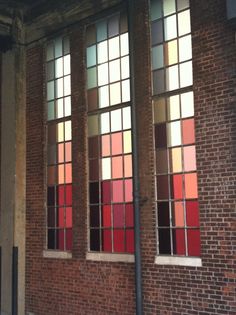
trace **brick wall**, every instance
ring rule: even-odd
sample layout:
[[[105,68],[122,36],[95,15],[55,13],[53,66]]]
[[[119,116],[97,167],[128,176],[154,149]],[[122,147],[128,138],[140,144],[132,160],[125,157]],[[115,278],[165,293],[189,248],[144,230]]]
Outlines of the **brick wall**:
[[[225,0],[192,1],[191,11],[192,25],[193,59],[196,129],[197,159],[199,190],[202,254],[202,267],[167,266],[154,264],[156,249],[154,186],[154,170],[151,95],[148,0],[136,0],[135,5],[135,33],[133,38],[135,46],[135,59],[136,109],[138,128],[137,132],[138,140],[140,187],[143,289],[144,314],[174,315],[201,314],[235,314],[235,288],[236,284],[234,248],[236,240],[235,236],[236,182],[236,151],[235,74],[235,43],[234,32],[226,19]],[[83,42],[85,34],[83,24],[73,29],[71,36],[72,80],[73,165],[73,200],[74,204],[73,221],[74,227],[73,258],[68,260],[43,258],[43,251],[45,242],[44,175],[44,161],[45,139],[43,119],[44,107],[43,46],[39,44],[27,51],[27,227],[26,288],[26,311],[39,315],[96,314],[135,314],[134,264],[86,261],[87,237],[87,151],[86,128],[85,63]]]

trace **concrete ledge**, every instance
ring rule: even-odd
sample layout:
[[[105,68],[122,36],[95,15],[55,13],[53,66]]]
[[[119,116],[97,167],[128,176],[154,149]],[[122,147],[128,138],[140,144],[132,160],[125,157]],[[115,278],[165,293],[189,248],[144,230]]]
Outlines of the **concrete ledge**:
[[[43,257],[46,258],[64,259],[71,259],[72,257],[72,253],[70,252],[59,251],[49,250],[44,250],[43,253]]]
[[[88,252],[86,255],[86,259],[89,260],[95,261],[114,262],[119,262],[134,263],[135,259],[134,255],[130,254],[125,254],[107,253],[94,253]]]
[[[195,257],[185,257],[167,256],[156,256],[155,259],[155,264],[162,265],[168,265],[185,266],[200,267],[202,266],[202,262],[201,258]]]

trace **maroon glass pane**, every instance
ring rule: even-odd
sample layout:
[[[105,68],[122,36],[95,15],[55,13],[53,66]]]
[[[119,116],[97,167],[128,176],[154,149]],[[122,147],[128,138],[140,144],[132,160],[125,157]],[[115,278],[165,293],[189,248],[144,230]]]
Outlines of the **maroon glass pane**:
[[[170,234],[170,230],[168,229],[160,229],[158,230],[159,252],[161,254],[171,254]]]
[[[165,199],[169,199],[169,195],[168,182],[168,176],[166,175],[160,175],[162,176],[157,176],[157,195],[159,200]]]
[[[47,170],[48,174],[47,174],[48,176],[48,185],[52,185],[56,184],[56,169],[58,169],[54,166],[50,166],[50,168],[49,166]]]
[[[122,146],[122,132],[117,132],[119,133],[115,133],[111,135],[112,145],[112,155],[115,155],[122,154],[123,151]]]
[[[113,230],[113,234],[114,248],[114,252],[123,252],[125,251],[124,236],[124,230]]]
[[[93,183],[91,183],[89,184],[90,188],[90,204],[97,203],[99,203],[99,183],[97,182]]]
[[[171,194],[173,199],[182,199],[183,197],[183,178],[182,174],[177,174],[179,175],[172,175],[171,178],[170,176],[172,185],[171,184],[172,190],[172,194]]]
[[[65,186],[63,185],[61,185],[57,187],[57,203],[59,206],[63,206],[65,203],[65,195],[64,190],[65,192]]]
[[[182,121],[182,128],[183,140],[183,144],[190,144],[195,142],[195,131],[194,124],[194,120],[193,118],[191,119],[187,119]]]
[[[152,39],[151,37],[152,43],[152,45],[157,45],[155,44],[162,43],[163,41],[163,22],[162,20],[158,20],[157,22],[152,23],[151,29]]]
[[[98,101],[98,95],[97,88],[93,89],[91,89],[87,91],[88,103],[88,110],[91,111],[95,110],[97,109]]]
[[[54,187],[48,187],[47,190],[47,205],[50,206],[54,206],[55,202],[55,191]]]
[[[123,182],[122,180],[118,180],[116,181],[112,181],[112,188],[113,202],[123,202],[124,200]]]
[[[98,137],[96,136],[94,137],[90,137],[89,140],[89,158],[98,158]]]
[[[104,181],[101,183],[102,193],[102,203],[111,203],[111,181]]]
[[[55,208],[53,207],[49,207],[47,211],[47,219],[48,227],[55,227]]]
[[[187,226],[192,226],[199,227],[199,205],[198,201],[186,201],[186,210]]]
[[[130,253],[134,253],[134,231],[132,230],[126,230],[126,251]]]
[[[157,174],[161,174],[169,172],[168,171],[168,161],[167,150],[165,149],[161,150],[156,151],[156,166]]]
[[[103,251],[110,252],[112,251],[112,239],[111,230],[103,230]]]
[[[116,204],[118,205],[113,205],[113,224],[114,228],[123,227],[124,227],[124,208],[123,204]]]
[[[51,164],[55,164],[56,162],[56,145],[49,145],[47,151],[48,149],[48,162],[49,166]]]
[[[124,181],[125,187],[125,202],[129,202],[133,201],[133,183],[132,179],[128,179]]]
[[[58,225],[56,226],[60,227],[64,227],[64,208],[58,208],[57,211],[57,223]]]
[[[47,248],[50,249],[54,249],[56,248],[56,244],[55,231],[54,229],[50,229],[49,231],[48,229],[47,245]]]
[[[66,212],[65,215],[66,213],[65,222],[66,220],[65,225],[67,228],[72,228],[72,207],[67,207],[66,210]]]
[[[73,239],[72,234],[72,229],[66,229],[66,250],[72,250],[72,237]]]
[[[72,205],[72,185],[70,184],[71,185],[67,185],[65,186],[66,194],[66,200],[65,204],[68,205]]]
[[[64,250],[64,238],[65,234],[64,230],[58,230],[58,238],[57,249],[62,250]]]
[[[56,125],[54,124],[52,125],[48,125],[48,142],[49,146],[51,143],[52,145],[56,143],[57,142],[56,139]]]
[[[99,215],[99,206],[91,206],[90,209],[90,227],[99,227],[100,224],[98,223],[100,222]]]
[[[189,229],[187,232],[188,248],[188,252],[189,256],[200,256],[200,232],[199,230],[195,230]]]
[[[126,227],[133,227],[134,225],[134,213],[133,204],[125,204],[125,223]]]
[[[158,226],[163,227],[169,227],[170,225],[169,207],[169,202],[159,202],[157,206],[158,208]]]
[[[103,226],[106,227],[111,227],[111,207],[110,205],[106,205],[102,207],[102,218]]]
[[[95,159],[96,160],[90,160],[89,163],[89,178],[92,182],[92,180],[96,180],[96,182],[99,178],[99,160]]]
[[[90,247],[91,251],[99,251],[100,249],[100,234],[98,229],[93,229],[95,230],[90,230]]]
[[[164,123],[156,125],[155,126],[155,144],[156,148],[163,148],[167,147],[167,143],[166,128],[166,124]]]
[[[173,243],[173,253],[177,255],[185,255],[185,233],[184,229],[175,229],[172,231]]]

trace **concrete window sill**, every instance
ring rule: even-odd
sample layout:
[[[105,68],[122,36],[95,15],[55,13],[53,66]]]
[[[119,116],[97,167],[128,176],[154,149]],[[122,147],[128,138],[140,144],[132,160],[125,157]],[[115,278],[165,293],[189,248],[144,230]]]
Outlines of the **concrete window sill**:
[[[200,267],[202,266],[202,262],[201,258],[195,257],[182,257],[164,256],[156,256],[155,259],[155,264],[160,265],[168,265],[185,266]]]
[[[72,253],[70,252],[59,251],[51,250],[44,250],[43,253],[43,257],[46,258],[63,259],[71,259],[72,257]]]
[[[106,253],[96,253],[88,252],[86,255],[86,259],[89,260],[95,261],[114,262],[119,262],[134,263],[135,259],[134,260],[134,255],[128,254],[124,254]]]

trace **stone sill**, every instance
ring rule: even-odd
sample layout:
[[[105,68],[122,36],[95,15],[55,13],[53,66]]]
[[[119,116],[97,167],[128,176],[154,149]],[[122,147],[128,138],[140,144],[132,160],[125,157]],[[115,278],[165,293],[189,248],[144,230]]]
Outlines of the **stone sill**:
[[[134,255],[130,254],[124,254],[106,253],[98,253],[88,252],[86,255],[86,259],[88,260],[95,261],[114,262],[121,262],[130,263],[134,263],[135,260]]]
[[[72,254],[73,253],[64,251],[48,250],[44,250],[43,253],[43,257],[46,258],[64,259],[70,259],[72,258]]]
[[[168,265],[183,266],[198,267],[202,267],[202,259],[197,257],[187,257],[161,256],[156,256],[155,259],[155,264],[160,265]]]

